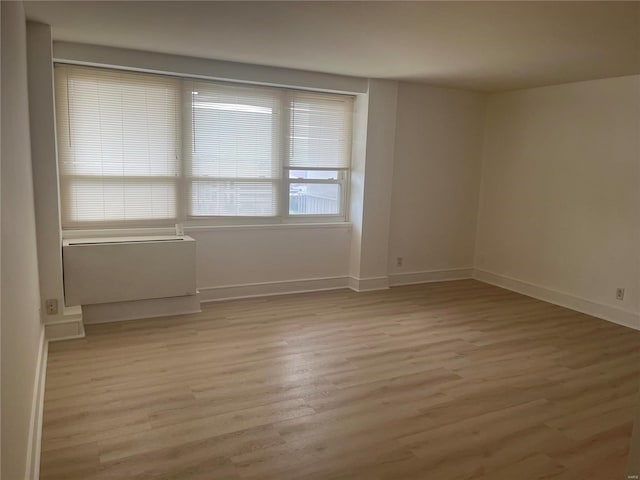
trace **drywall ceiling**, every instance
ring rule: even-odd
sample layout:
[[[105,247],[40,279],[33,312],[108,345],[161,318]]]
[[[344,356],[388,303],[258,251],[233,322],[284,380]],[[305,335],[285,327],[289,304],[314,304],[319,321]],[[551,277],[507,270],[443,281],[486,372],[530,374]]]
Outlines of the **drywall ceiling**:
[[[28,18],[52,25],[54,40],[85,43],[365,77],[397,79],[485,91],[497,91],[640,73],[640,2],[263,2],[236,2],[66,1],[25,2]]]

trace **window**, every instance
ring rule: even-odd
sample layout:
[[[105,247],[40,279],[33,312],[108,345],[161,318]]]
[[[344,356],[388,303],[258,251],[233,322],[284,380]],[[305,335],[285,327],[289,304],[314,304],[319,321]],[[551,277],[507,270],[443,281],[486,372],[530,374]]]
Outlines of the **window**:
[[[348,96],[177,78],[158,75],[56,64],[56,89],[58,144],[63,228],[111,227],[161,225],[209,219],[268,218],[278,221],[296,218],[329,217],[344,220],[350,161],[353,99]]]
[[[179,158],[180,147],[179,82],[174,79],[164,77],[93,69],[56,68],[57,128],[63,226],[68,227],[106,223],[161,221],[175,219],[177,215],[177,182],[180,169]]]
[[[191,98],[190,159],[189,165],[190,191],[189,216],[238,216],[251,217],[262,216],[273,217],[278,215],[280,179],[282,168],[280,151],[281,125],[281,94],[277,90],[211,84],[198,82],[192,84],[188,92]]]
[[[289,149],[286,180],[289,215],[343,215],[346,180],[350,163],[352,111],[353,104],[340,97],[332,97],[303,93],[293,93],[289,100],[289,133],[288,137]]]

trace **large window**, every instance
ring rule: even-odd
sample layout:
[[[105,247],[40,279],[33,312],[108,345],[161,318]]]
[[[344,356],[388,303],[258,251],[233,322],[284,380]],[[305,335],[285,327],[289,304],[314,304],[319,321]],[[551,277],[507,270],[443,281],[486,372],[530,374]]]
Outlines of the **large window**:
[[[353,100],[350,96],[175,78],[166,76],[63,65],[56,65],[57,128],[63,228],[79,228],[160,225],[210,219],[272,219],[276,221],[295,219],[344,220],[350,161]]]

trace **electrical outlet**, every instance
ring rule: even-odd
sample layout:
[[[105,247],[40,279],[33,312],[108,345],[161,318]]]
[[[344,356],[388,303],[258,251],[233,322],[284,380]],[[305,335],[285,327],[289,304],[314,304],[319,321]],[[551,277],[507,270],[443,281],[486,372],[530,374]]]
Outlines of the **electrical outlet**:
[[[45,303],[47,315],[54,315],[58,313],[58,303],[57,299],[47,299]]]
[[[624,299],[625,289],[623,288],[617,288],[616,291],[616,299],[618,300],[622,300]]]
[[[398,267],[402,267],[403,263],[403,258],[401,257],[397,257],[396,262],[396,266]]]

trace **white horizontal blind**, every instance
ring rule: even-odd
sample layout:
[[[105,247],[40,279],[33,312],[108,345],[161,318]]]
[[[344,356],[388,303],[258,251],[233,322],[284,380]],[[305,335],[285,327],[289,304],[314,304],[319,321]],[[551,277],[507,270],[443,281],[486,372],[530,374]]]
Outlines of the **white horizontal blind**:
[[[290,107],[289,144],[289,152],[288,165],[295,168],[306,168],[348,169],[350,165],[353,104],[353,97],[315,94],[300,92],[291,93]]]
[[[79,66],[56,65],[56,111],[63,228],[105,228],[172,224],[177,221],[207,217],[282,217],[292,215],[326,215],[339,217],[344,214],[345,189],[350,163],[353,98],[348,96],[233,84]]]
[[[177,218],[178,199],[177,186],[180,173],[180,113],[179,109],[180,81],[171,77],[73,66],[56,66],[56,106],[59,162],[62,196],[62,227],[131,223],[150,223]]]
[[[187,82],[191,104],[191,146],[188,165],[188,174],[191,178],[189,215],[194,217],[207,216],[277,216],[282,165],[281,141],[281,109],[283,92],[275,89],[234,86],[209,82]]]

